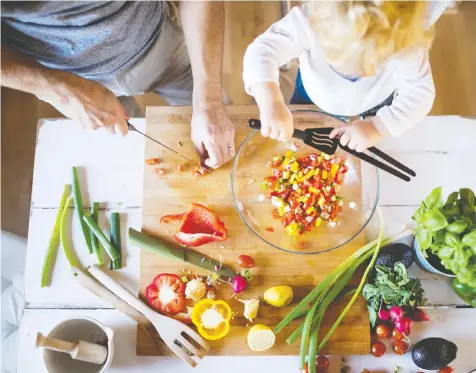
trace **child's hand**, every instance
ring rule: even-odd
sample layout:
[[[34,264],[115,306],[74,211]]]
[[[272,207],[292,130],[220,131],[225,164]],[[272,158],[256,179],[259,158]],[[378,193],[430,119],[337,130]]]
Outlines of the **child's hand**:
[[[368,148],[373,146],[380,141],[384,137],[379,133],[371,118],[366,120],[356,120],[349,124],[346,124],[334,129],[329,136],[331,138],[340,137],[340,143],[345,146],[347,145],[350,149],[358,151],[356,152],[361,152]]]
[[[293,118],[291,113],[287,106],[283,103],[274,103],[260,110],[261,130],[261,134],[265,137],[269,137],[276,140],[285,141],[290,140],[294,131],[293,124]]]
[[[269,137],[281,141],[285,141],[290,140],[294,132],[293,123],[293,118],[291,113],[285,103],[277,82],[263,82],[254,84],[251,88],[252,93],[255,98],[260,110],[261,130],[261,134],[265,137]]]

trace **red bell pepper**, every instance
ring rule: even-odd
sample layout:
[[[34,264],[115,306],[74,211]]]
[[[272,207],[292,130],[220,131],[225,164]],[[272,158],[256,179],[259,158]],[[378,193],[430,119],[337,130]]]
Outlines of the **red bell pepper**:
[[[175,215],[167,215],[161,218],[161,223],[168,223],[168,222],[181,220],[181,225],[178,231],[174,234],[174,238],[181,244],[187,247],[196,247],[214,241],[224,241],[228,236],[227,230],[222,220],[213,211],[202,205],[196,203],[192,203],[191,207],[187,213]]]

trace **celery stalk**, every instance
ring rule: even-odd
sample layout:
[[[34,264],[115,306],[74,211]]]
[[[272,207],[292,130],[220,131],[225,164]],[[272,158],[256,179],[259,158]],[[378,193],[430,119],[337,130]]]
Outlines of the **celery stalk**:
[[[67,199],[70,193],[70,189],[71,185],[66,184],[64,188],[57,214],[53,230],[50,237],[49,245],[48,250],[46,254],[41,277],[41,288],[48,287],[51,283],[51,275],[56,259],[58,249],[60,241],[60,231],[61,219],[64,207]]]

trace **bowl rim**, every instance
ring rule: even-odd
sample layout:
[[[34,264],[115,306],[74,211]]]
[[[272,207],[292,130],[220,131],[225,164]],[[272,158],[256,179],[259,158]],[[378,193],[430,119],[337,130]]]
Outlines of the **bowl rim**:
[[[344,242],[332,248],[326,250],[315,252],[317,251],[291,251],[271,243],[255,231],[246,220],[240,211],[235,194],[234,176],[236,172],[237,164],[239,157],[243,150],[246,143],[258,130],[252,130],[246,137],[240,145],[233,162],[231,174],[231,186],[233,202],[240,217],[250,231],[267,244],[281,251],[294,254],[305,255],[314,255],[329,252],[337,249],[347,244],[359,235],[366,227],[372,218],[378,206],[380,197],[380,176],[379,169],[374,166],[376,170],[377,178],[376,198],[370,214],[368,218],[359,230],[352,236]],[[291,113],[303,113],[305,112],[322,114],[333,118],[343,123],[348,123],[344,120],[334,115],[315,109],[298,109],[294,110],[291,110]],[[376,157],[372,154],[371,154],[374,158]]]

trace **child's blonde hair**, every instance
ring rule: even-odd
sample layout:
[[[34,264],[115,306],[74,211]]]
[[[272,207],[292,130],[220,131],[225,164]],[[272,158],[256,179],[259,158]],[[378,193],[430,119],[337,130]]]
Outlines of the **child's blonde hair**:
[[[427,3],[423,1],[311,1],[310,5],[312,11],[311,22],[323,46],[328,61],[337,68],[352,68],[354,72],[366,75],[373,75],[378,67],[393,55],[400,52],[404,53],[414,48],[430,47],[433,37],[433,29],[426,24],[427,9]]]

